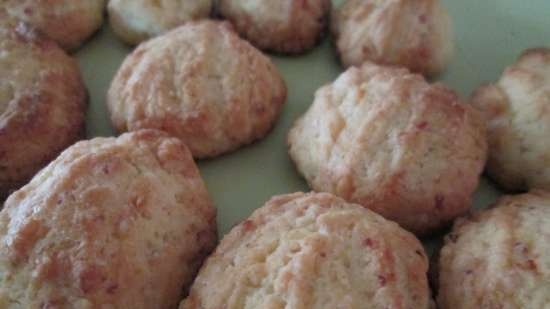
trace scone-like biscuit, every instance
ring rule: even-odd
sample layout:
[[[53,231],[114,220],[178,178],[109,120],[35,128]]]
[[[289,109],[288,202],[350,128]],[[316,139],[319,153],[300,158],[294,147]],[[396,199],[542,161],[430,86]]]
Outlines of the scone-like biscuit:
[[[351,67],[333,83],[325,86],[317,91],[314,102],[307,113],[295,123],[288,136],[289,152],[299,171],[306,179],[313,190],[333,193],[349,201],[364,205],[416,233],[423,234],[443,226],[470,208],[471,196],[476,188],[485,161],[487,149],[483,124],[475,110],[461,101],[455,92],[440,84],[429,85],[421,75],[409,73],[406,69],[384,67],[368,63],[359,68]]]
[[[105,5],[105,0],[57,0],[53,1],[37,0],[2,0],[2,6],[7,12],[11,16],[27,23],[41,31],[55,41],[62,47],[67,50],[73,50],[81,46],[83,42],[99,29],[103,21],[103,13]]]
[[[286,99],[286,86],[277,69],[269,59],[237,35],[228,22],[204,21],[188,23],[165,34],[144,43],[128,56],[114,79],[108,94],[107,102],[115,128],[120,132],[149,128],[161,129],[183,140],[196,158],[212,157],[235,149],[263,137],[273,125]]]
[[[430,297],[426,274],[428,266],[426,255],[420,242],[411,234],[402,229],[396,224],[358,205],[347,203],[341,199],[327,193],[296,193],[275,197],[226,235],[214,253],[205,263],[191,289],[189,297],[181,303],[180,309],[246,309],[269,308],[315,309],[330,308],[406,308],[429,309]]]
[[[158,131],[142,131],[123,135],[118,138],[98,138],[76,144],[64,152],[28,184],[9,197],[0,215],[0,309],[89,309],[96,308],[171,309],[176,307],[185,288],[190,284],[204,257],[215,245],[215,212],[196,166],[187,148],[178,140]]]
[[[81,137],[84,132],[84,118],[86,103],[86,91],[76,62],[72,59],[52,41],[41,36],[23,24],[7,17],[0,12],[0,95],[0,200],[3,201],[10,191],[19,187],[25,183],[40,169],[67,147]]]
[[[454,47],[451,21],[449,16],[439,0],[390,0],[386,1],[372,0],[348,0],[340,7],[334,9],[331,22],[333,37],[342,62],[345,67],[358,66],[368,60],[376,63],[403,66],[414,72],[430,75],[443,71],[452,57]]]
[[[550,193],[541,191],[533,191],[527,194],[503,197],[498,201],[493,209],[476,214],[472,217],[458,220],[451,234],[447,236],[439,259],[439,289],[438,302],[441,309],[499,308],[504,309],[535,309],[550,308],[550,220]]]
[[[546,143],[550,133],[550,48],[540,48],[525,51],[519,58],[516,63],[506,69],[498,82],[482,86],[475,91],[472,97],[472,104],[484,113],[488,129],[489,157],[487,169],[490,176],[503,187],[509,190],[526,190],[530,188],[550,189],[550,143]]]
[[[305,52],[313,47],[324,34],[331,6],[331,0],[280,0],[276,1],[254,0],[220,0],[219,8],[220,14],[232,22],[239,33],[257,47],[264,50],[292,54]]]
[[[110,0],[108,4],[109,19],[112,27],[116,35],[125,42],[129,44],[137,44],[147,39],[158,35],[166,31],[174,28],[188,21],[208,17],[211,12],[213,4],[213,0]]]

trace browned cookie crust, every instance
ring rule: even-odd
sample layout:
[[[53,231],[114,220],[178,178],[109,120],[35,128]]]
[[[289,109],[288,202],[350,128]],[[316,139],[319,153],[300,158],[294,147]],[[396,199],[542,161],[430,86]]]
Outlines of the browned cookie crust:
[[[542,191],[533,191],[527,194],[503,197],[489,210],[482,211],[470,217],[457,220],[451,234],[447,236],[439,260],[439,288],[438,303],[440,309],[496,308],[509,309],[541,309],[550,307],[550,225],[550,193]]]
[[[24,24],[16,21],[6,19],[0,14],[2,27],[0,29],[0,199],[5,198],[11,190],[18,188],[30,179],[34,174],[62,151],[81,137],[84,132],[84,117],[86,105],[86,91],[76,62],[71,58],[52,41],[41,36]]]
[[[188,149],[178,140],[158,131],[141,131],[114,138],[99,138],[78,143],[66,150],[27,185],[9,197],[0,213],[0,309],[95,309],[99,308],[174,309],[181,299],[183,291],[191,282],[203,259],[215,245],[216,235],[215,212],[200,175]]]
[[[120,132],[151,128],[163,130],[183,140],[196,158],[212,157],[231,151],[264,137],[273,126],[286,100],[286,87],[281,75],[271,60],[238,36],[228,22],[204,21],[188,23],[165,34],[144,43],[127,57],[114,79],[108,93],[107,102],[114,127]]]
[[[66,50],[73,50],[79,47],[94,33],[100,28],[103,22],[103,16],[105,5],[105,0],[2,0],[2,8],[12,17],[27,23],[57,42],[60,46]]]
[[[359,68],[351,67],[332,83],[319,89],[311,107],[295,124],[288,136],[289,152],[298,170],[305,178],[313,190],[333,193],[349,201],[364,205],[418,234],[426,234],[447,224],[470,209],[472,195],[476,188],[485,162],[487,150],[485,128],[481,118],[474,109],[463,102],[455,92],[441,84],[430,84],[420,75],[411,73],[406,69],[380,66],[368,63]]]
[[[243,309],[276,308],[311,309],[336,308],[405,308],[428,309],[430,301],[426,274],[428,262],[421,244],[414,236],[378,215],[358,205],[347,203],[341,199],[327,193],[297,193],[274,197],[228,234],[202,268],[191,290],[190,295],[181,305],[179,309]]]
[[[275,1],[255,0],[220,0],[219,8],[220,14],[232,23],[240,34],[254,45],[263,50],[289,54],[303,53],[314,47],[324,34],[327,24],[331,6],[331,0],[279,0]]]

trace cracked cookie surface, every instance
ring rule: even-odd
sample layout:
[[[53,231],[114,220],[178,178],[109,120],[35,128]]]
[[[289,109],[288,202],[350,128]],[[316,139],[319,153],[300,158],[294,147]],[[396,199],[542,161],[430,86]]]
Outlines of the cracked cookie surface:
[[[427,259],[421,243],[411,234],[373,212],[326,193],[296,193],[274,197],[228,234],[202,268],[191,290],[190,295],[181,305],[179,309],[246,309],[261,308],[280,309],[284,308],[299,309],[343,308],[351,309],[372,308],[429,309],[429,290],[426,277]]]
[[[12,17],[29,24],[59,44],[63,49],[71,51],[76,49],[95,32],[100,28],[103,22],[103,16],[106,0],[87,0],[83,1],[67,0],[2,0],[2,8]]]
[[[213,0],[109,0],[108,7],[109,19],[114,32],[121,39],[126,43],[131,44],[137,44],[151,37],[157,36],[186,22],[194,20],[208,17],[212,10],[213,4]]]
[[[8,198],[0,215],[0,309],[86,309],[107,308],[130,309],[174,309],[193,279],[203,259],[216,246],[216,214],[201,177],[189,151],[179,140],[159,131],[144,130],[112,138],[98,138],[78,143],[66,150],[54,161],[33,178],[31,182]]]
[[[358,66],[367,61],[375,62],[381,64],[402,66],[406,67],[412,71],[426,75],[433,75],[443,71],[452,58],[454,48],[452,26],[450,18],[440,0],[392,0],[388,1],[372,0],[347,0],[343,5],[334,8],[331,20],[331,28],[335,44],[342,63],[345,67]]]
[[[324,35],[328,20],[331,4],[331,0],[281,0],[275,1],[253,0],[220,0],[219,9],[221,15],[232,23],[240,34],[254,45],[263,50],[287,54],[293,54],[302,53],[314,47]]]
[[[44,37],[27,25],[12,19],[0,12],[0,176],[0,200],[3,201],[11,191],[18,188],[28,181],[31,177],[59,154],[63,150],[82,137],[84,133],[84,119],[87,99],[85,87],[77,63],[71,58],[51,40]]]
[[[501,197],[491,209],[483,211],[457,221],[451,233],[446,237],[444,246],[441,251],[438,268],[439,286],[438,304],[441,309],[497,308],[508,309],[529,309],[548,308],[550,304],[550,259],[548,247],[550,238],[550,193],[536,190],[526,194]]]
[[[479,87],[472,95],[472,104],[482,112],[487,124],[489,154],[487,170],[491,177],[505,189],[516,191],[523,191],[534,188],[545,189],[550,189],[550,146],[545,142],[550,134],[550,48],[538,48],[525,51],[516,62],[505,70],[498,82]]]
[[[238,36],[227,22],[200,21],[188,23],[163,35],[143,43],[127,57],[114,79],[109,90],[107,101],[113,125],[120,132],[149,128],[163,130],[183,140],[196,158],[213,157],[230,151],[259,139],[266,135],[273,126],[286,100],[286,86],[282,77],[271,60]]]
[[[477,186],[485,162],[487,149],[485,131],[481,118],[473,108],[463,102],[455,92],[441,84],[429,84],[422,76],[401,68],[387,67],[368,63],[359,68],[352,67],[338,77],[334,82],[319,89],[309,110],[295,123],[288,136],[289,152],[298,169],[313,190],[332,193],[354,203],[361,204],[419,234],[426,234],[449,223],[470,208],[472,195]]]

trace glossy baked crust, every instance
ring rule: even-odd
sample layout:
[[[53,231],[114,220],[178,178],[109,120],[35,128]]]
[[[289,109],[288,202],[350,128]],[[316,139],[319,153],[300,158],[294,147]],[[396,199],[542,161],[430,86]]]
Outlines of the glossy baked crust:
[[[0,213],[0,309],[93,309],[97,308],[172,309],[176,307],[185,289],[191,282],[203,259],[215,245],[216,235],[215,211],[196,166],[187,148],[178,140],[158,131],[141,131],[114,138],[99,138],[78,143],[66,150],[27,185],[9,197]]]
[[[237,35],[228,22],[204,21],[188,23],[141,45],[127,57],[114,79],[109,90],[107,101],[114,127],[120,132],[151,128],[163,130],[183,140],[196,158],[212,157],[231,151],[261,138],[272,128],[286,100],[286,85],[276,67],[268,58]]]
[[[254,0],[220,0],[219,9],[220,14],[231,22],[242,36],[260,49],[280,53],[291,54],[302,53],[309,50],[315,46],[325,33],[329,17],[331,5],[331,0],[280,0],[276,1]]]
[[[0,201],[4,199],[10,191],[19,187],[25,183],[40,169],[53,159],[64,149],[80,138],[84,132],[84,117],[86,105],[86,91],[76,62],[72,59],[52,41],[41,36],[24,24],[13,20],[4,19],[4,15],[0,15],[0,67]]]
[[[501,197],[492,209],[483,211],[457,221],[451,234],[446,237],[439,261],[439,288],[438,303],[440,309],[500,308],[505,309],[523,309],[548,308],[550,304],[550,257],[549,253],[550,224],[548,219],[550,215],[550,193],[542,191],[533,191],[527,194]]]
[[[395,224],[358,205],[350,204],[341,199],[327,193],[296,193],[274,197],[226,235],[214,253],[203,266],[191,290],[190,295],[181,305],[179,309],[245,309],[268,308],[317,309],[326,308],[404,308],[429,309],[429,290],[426,277],[428,265],[426,256],[421,244],[415,237]]]
[[[314,102],[304,116],[298,119],[288,135],[289,152],[298,170],[305,178],[313,190],[333,193],[349,201],[363,205],[398,223],[417,234],[426,234],[447,224],[470,209],[472,195],[477,186],[487,155],[485,127],[476,111],[461,100],[455,92],[441,84],[429,84],[421,75],[409,73],[406,69],[380,66],[368,63],[359,68],[351,67],[332,83],[321,88],[316,92]]]

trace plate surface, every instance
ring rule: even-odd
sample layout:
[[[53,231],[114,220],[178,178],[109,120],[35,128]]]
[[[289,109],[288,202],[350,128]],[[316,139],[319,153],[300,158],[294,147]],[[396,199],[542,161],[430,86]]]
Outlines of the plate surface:
[[[289,96],[283,112],[274,130],[263,140],[230,154],[214,159],[197,162],[218,210],[218,223],[220,236],[228,232],[231,227],[245,218],[255,209],[261,206],[273,195],[308,190],[307,185],[295,170],[287,154],[286,135],[294,120],[302,114],[311,103],[316,89],[332,80],[342,71],[329,39],[325,38],[322,44],[306,55],[295,57],[271,56],[287,82]],[[483,82],[497,80],[504,67],[513,62],[522,50],[531,47],[550,45],[550,0],[529,0],[525,1],[509,0],[443,0],[454,22],[456,51],[454,59],[447,72],[437,78],[467,97],[476,86]],[[132,50],[118,41],[107,23],[98,34],[76,53],[91,99],[87,117],[87,132],[89,137],[114,135],[105,105],[105,97],[112,78],[126,55]],[[485,207],[501,193],[484,177],[473,199],[476,208]],[[424,242],[430,248],[436,242],[436,238]]]

